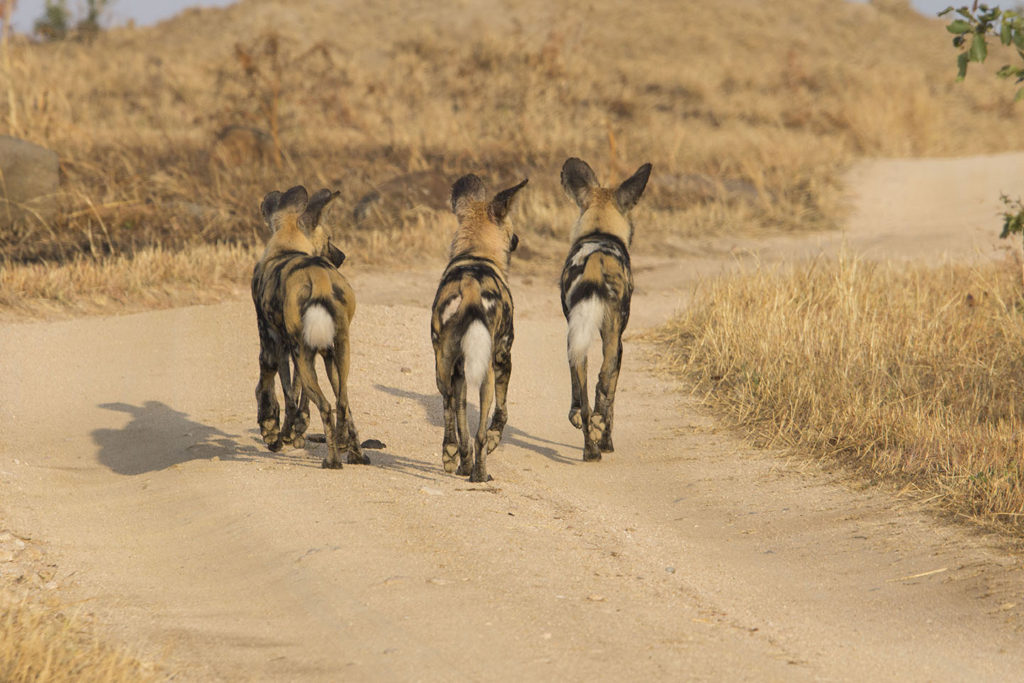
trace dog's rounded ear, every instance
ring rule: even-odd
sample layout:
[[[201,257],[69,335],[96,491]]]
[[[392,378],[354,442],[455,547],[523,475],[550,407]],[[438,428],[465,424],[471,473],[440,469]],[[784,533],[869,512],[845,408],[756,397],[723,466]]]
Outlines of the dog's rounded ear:
[[[514,196],[528,183],[528,179],[524,179],[523,181],[516,185],[501,191],[495,195],[488,208],[488,212],[491,219],[496,223],[501,223],[507,216],[511,208],[511,203]]]
[[[276,211],[281,199],[282,195],[280,191],[275,190],[266,194],[260,205],[260,210],[265,222],[269,228],[273,231],[273,225],[271,218]]]
[[[465,210],[471,202],[480,202],[486,200],[486,190],[483,182],[479,177],[474,174],[467,174],[458,179],[452,186],[450,195],[452,211],[458,216],[463,214]]]
[[[346,257],[345,253],[336,247],[328,240],[327,247],[327,259],[338,269],[343,263]]]
[[[513,233],[511,237],[509,251],[514,252],[517,248],[519,244],[519,239],[517,234]]]
[[[615,191],[615,197],[620,209],[625,213],[632,209],[638,202],[644,191],[652,169],[652,163],[646,163],[637,170],[635,174],[621,184]]]
[[[309,231],[318,225],[322,211],[328,203],[340,195],[340,192],[322,189],[315,193],[309,199],[305,209],[300,219],[300,224]]]
[[[561,184],[567,196],[575,202],[579,208],[584,209],[586,200],[590,192],[594,188],[599,187],[599,183],[595,173],[587,163],[575,157],[571,157],[564,162],[561,173]]]
[[[275,212],[300,213],[305,210],[308,200],[308,194],[306,190],[303,186],[299,185],[288,189],[281,198],[279,203]]]

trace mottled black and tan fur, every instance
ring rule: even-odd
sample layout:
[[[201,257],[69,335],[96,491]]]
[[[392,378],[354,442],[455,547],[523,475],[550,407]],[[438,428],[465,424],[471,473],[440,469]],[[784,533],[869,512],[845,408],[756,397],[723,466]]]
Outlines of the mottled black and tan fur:
[[[568,324],[567,347],[572,387],[571,405],[568,417],[572,424],[584,432],[584,460],[600,460],[602,452],[613,451],[612,431],[615,394],[622,357],[622,335],[629,319],[633,280],[628,249],[633,237],[633,226],[629,213],[639,200],[646,186],[652,167],[647,163],[615,189],[601,187],[591,166],[576,158],[570,158],[562,165],[561,180],[565,192],[582,211],[571,232],[571,247],[563,268],[560,283],[562,308]],[[600,333],[603,359],[598,379],[592,412],[587,395],[587,350]]]
[[[472,173],[457,180],[451,191],[451,205],[459,223],[451,245],[449,262],[441,278],[432,308],[431,335],[435,356],[437,387],[443,398],[445,423],[441,462],[447,472],[456,471],[456,455],[459,459],[457,472],[475,482],[491,480],[486,467],[486,456],[498,446],[507,420],[506,398],[511,369],[511,348],[513,340],[513,302],[507,278],[511,252],[516,248],[518,240],[507,220],[513,197],[528,181],[502,191],[488,200],[483,182]],[[470,435],[466,411],[467,391],[479,388],[480,422],[474,438]],[[489,427],[484,426],[493,403],[494,413]]]
[[[338,269],[345,255],[332,244],[318,221],[322,210],[339,193],[321,190],[308,199],[306,189],[298,185],[284,193],[273,191],[262,200],[261,211],[272,234],[264,253],[254,270],[252,288],[260,339],[260,376],[256,392],[259,425],[263,439],[272,451],[279,451],[286,442],[302,448],[309,419],[309,400],[318,407],[323,423],[328,453],[322,464],[324,468],[342,468],[342,454],[346,454],[349,463],[368,463],[362,454],[347,396],[347,382],[350,360],[349,326],[356,307],[353,290]],[[320,389],[314,363],[317,356],[322,357],[335,396],[334,407]],[[280,376],[285,402],[285,418],[282,426],[274,384],[275,375]],[[290,364],[294,364],[295,382],[290,376]]]

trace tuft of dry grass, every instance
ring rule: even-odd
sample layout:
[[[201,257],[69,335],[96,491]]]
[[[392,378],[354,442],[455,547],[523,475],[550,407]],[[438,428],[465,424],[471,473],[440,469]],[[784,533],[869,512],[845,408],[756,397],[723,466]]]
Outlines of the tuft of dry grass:
[[[9,599],[13,597],[0,589],[0,680],[11,683],[39,683],[72,681],[103,683],[135,682],[155,679],[153,673],[129,655],[105,644],[94,635],[83,621],[66,615],[57,606],[40,604],[29,600]]]
[[[927,266],[871,262],[845,255],[784,268],[768,269],[715,281],[698,293],[688,311],[655,335],[669,348],[668,367],[692,381],[696,390],[767,444],[798,447],[867,471],[872,475],[916,485],[951,510],[985,521],[1004,523],[1024,532],[1024,444],[1020,438],[1024,419],[1024,309],[1018,264]]]

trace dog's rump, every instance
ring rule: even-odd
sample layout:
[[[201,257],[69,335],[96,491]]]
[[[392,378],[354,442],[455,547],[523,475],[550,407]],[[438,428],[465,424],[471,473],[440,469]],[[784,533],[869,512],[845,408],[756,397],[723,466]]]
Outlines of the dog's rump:
[[[438,380],[447,387],[461,367],[468,376],[471,368],[462,366],[464,361],[476,360],[471,365],[483,367],[490,365],[491,355],[503,349],[510,349],[513,339],[513,303],[507,283],[493,262],[480,257],[457,257],[449,263],[441,278],[432,308],[431,332],[435,345]],[[485,329],[472,332],[473,324],[478,322]],[[478,352],[468,353],[471,344]]]
[[[257,264],[252,283],[252,292],[254,303],[259,311],[281,313],[284,308],[286,292],[291,286],[297,284],[303,288],[302,279],[321,279],[325,275],[330,284],[330,292],[313,292],[309,284],[303,287],[309,290],[308,296],[315,297],[329,294],[337,299],[343,305],[349,305],[349,298],[343,278],[331,262],[323,257],[288,251]]]
[[[284,252],[258,264],[254,271],[252,291],[261,337],[286,332],[293,334],[312,325],[320,329],[310,337],[311,329],[303,337],[314,348],[327,348],[332,345],[327,335],[333,337],[335,325],[347,323],[346,308],[354,307],[350,291],[341,275],[328,259],[299,252]],[[315,310],[309,315],[312,306]]]
[[[613,235],[598,233],[582,237],[572,247],[564,264],[560,284],[563,315],[568,319],[572,309],[582,302],[595,296],[612,305],[618,311],[624,328],[628,321],[633,282],[629,253],[624,243]]]
[[[512,336],[513,302],[507,283],[494,263],[487,259],[476,257],[456,257],[449,264],[443,274],[433,303],[435,334],[440,335],[443,328],[451,324],[468,325],[468,321],[454,320],[455,314],[460,308],[468,315],[482,319],[494,338],[508,336],[510,341]],[[474,282],[474,288],[479,287],[480,311],[475,311],[473,306],[463,306],[463,298],[470,292],[464,292],[468,282]]]

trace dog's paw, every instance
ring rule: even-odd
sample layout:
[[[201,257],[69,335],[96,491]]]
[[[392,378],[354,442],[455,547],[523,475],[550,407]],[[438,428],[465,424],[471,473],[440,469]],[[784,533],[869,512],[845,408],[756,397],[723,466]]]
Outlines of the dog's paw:
[[[568,418],[571,424],[578,429],[582,429],[583,425],[580,409],[576,408],[572,408],[568,414]]]
[[[488,454],[494,451],[500,443],[502,438],[502,432],[499,430],[488,430],[486,437],[486,443],[485,447]]]
[[[335,460],[333,461],[325,457],[322,462],[322,469],[343,469],[343,463],[339,460]]]
[[[448,474],[455,472],[457,466],[458,452],[458,445],[454,443],[447,443],[449,444],[444,444],[442,454],[442,461],[445,472],[450,473]]]
[[[590,415],[589,434],[592,441],[597,442],[602,439],[604,435],[606,422],[603,416],[597,413]]]
[[[493,481],[493,477],[485,472],[474,470],[470,476],[468,481],[475,483],[484,483],[488,482]]]

